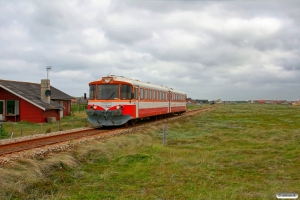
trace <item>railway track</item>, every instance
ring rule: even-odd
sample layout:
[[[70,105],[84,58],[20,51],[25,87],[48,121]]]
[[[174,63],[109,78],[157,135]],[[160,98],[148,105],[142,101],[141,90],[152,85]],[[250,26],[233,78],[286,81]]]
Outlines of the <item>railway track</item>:
[[[81,138],[93,136],[97,135],[109,136],[110,134],[114,134],[118,135],[122,132],[131,132],[130,129],[137,129],[142,126],[151,124],[152,123],[158,123],[165,120],[177,119],[177,117],[175,116],[170,118],[164,119],[157,121],[147,121],[146,123],[138,124],[132,127],[124,128],[119,128],[111,130],[103,129],[97,129],[83,130],[65,133],[61,134],[57,134],[48,136],[16,141],[4,144],[0,144],[0,156],[1,156],[27,150],[46,146],[56,144],[67,141],[74,140]],[[205,112],[212,109],[214,107],[206,107],[208,108],[203,108],[189,111],[185,112],[182,116],[192,115],[201,112]]]

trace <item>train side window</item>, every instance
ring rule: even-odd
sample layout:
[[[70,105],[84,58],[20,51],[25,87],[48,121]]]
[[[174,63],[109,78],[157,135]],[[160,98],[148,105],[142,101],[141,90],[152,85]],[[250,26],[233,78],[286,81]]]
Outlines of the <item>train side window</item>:
[[[143,100],[144,98],[144,89],[142,87],[140,90],[140,100]]]
[[[152,90],[149,90],[149,100],[152,100]]]
[[[89,90],[89,99],[95,99],[96,87],[96,85],[90,85]]]
[[[160,90],[160,100],[162,100],[162,92]]]
[[[120,99],[122,100],[126,100],[124,99],[128,100],[131,99],[132,87],[129,85],[121,85],[120,92]]]
[[[156,100],[156,91],[153,91],[153,99]]]
[[[137,101],[139,97],[138,92],[138,88],[136,86],[135,91],[135,95]]]
[[[149,99],[148,98],[148,89],[145,89],[145,100]]]

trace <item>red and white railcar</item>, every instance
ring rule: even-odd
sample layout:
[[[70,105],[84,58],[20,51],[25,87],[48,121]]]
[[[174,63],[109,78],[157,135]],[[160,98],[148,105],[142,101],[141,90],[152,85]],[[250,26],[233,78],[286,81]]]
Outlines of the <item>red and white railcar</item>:
[[[150,117],[161,116],[166,116],[172,114],[179,114],[186,111],[186,93],[166,87],[165,86],[155,85],[148,82],[144,82],[123,77],[124,76],[115,76],[111,75],[89,83],[89,96],[88,105],[86,113],[87,113],[89,122],[95,126],[117,126],[125,124],[129,121],[133,121]]]

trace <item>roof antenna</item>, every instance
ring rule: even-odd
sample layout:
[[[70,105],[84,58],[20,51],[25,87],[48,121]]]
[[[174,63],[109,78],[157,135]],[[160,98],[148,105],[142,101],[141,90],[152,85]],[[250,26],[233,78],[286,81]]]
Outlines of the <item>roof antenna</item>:
[[[112,68],[111,64],[109,67],[109,71],[108,76],[108,78],[111,73],[111,66]]]
[[[46,66],[47,74],[47,79],[49,79],[48,76],[49,75],[49,71],[53,70],[52,69],[52,66]]]
[[[48,82],[49,78],[49,71],[53,70],[52,69],[52,66],[46,66],[47,74],[47,88],[49,88],[49,84],[48,86],[49,82],[49,80]],[[51,91],[47,89],[45,92],[45,95],[48,96],[46,97],[51,96]]]

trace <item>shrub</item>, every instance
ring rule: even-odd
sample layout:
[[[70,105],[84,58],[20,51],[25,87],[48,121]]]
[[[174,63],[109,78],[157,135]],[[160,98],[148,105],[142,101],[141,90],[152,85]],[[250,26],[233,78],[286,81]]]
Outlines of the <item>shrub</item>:
[[[3,139],[8,137],[9,135],[9,134],[4,128],[0,128],[0,139]]]

